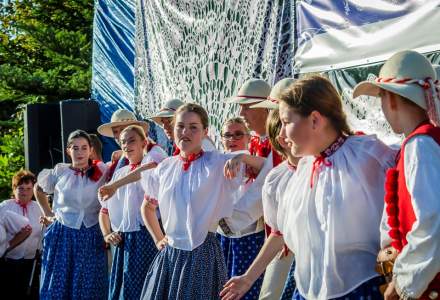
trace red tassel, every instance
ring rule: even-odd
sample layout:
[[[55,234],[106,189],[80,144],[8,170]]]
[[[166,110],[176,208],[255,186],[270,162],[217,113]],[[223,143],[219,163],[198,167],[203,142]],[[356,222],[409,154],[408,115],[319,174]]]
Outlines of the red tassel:
[[[402,252],[401,251],[403,247],[401,242],[399,241],[395,240],[391,242],[391,246],[397,250],[398,252]]]
[[[399,225],[399,221],[397,217],[398,216],[388,216],[388,222],[387,222],[390,227],[393,228],[398,228],[400,224]]]
[[[400,240],[401,235],[399,230],[395,229],[392,229],[388,232],[390,237],[395,240]]]
[[[385,199],[384,197],[385,203],[389,204],[393,204],[397,203],[397,193],[393,191],[387,191],[385,195]]]
[[[398,207],[393,203],[391,203],[386,205],[386,211],[388,216],[392,215],[394,216],[398,215]]]
[[[97,182],[102,176],[103,175],[99,167],[98,166],[99,160],[93,160],[92,163],[91,168],[93,169],[93,173],[92,174],[89,178],[93,181]]]

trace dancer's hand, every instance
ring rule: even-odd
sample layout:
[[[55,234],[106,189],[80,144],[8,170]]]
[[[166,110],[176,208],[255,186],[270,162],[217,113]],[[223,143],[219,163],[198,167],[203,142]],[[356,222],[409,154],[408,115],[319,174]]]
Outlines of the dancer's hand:
[[[252,286],[253,282],[245,275],[240,275],[242,276],[235,276],[230,279],[224,286],[223,290],[220,293],[221,299],[224,300],[236,300],[241,299]]]
[[[120,234],[116,232],[114,232],[107,234],[104,238],[105,242],[111,244],[115,246],[122,242],[122,238]]]
[[[395,285],[394,281],[393,281],[389,283],[387,288],[386,289],[384,293],[384,299],[387,300],[399,300],[400,298],[400,297],[397,293],[396,288],[395,290]]]
[[[113,163],[117,161],[122,157],[123,153],[123,151],[121,150],[117,150],[113,151],[113,152],[111,156],[111,162]]]
[[[232,179],[236,177],[240,171],[243,158],[243,156],[244,155],[240,154],[227,161],[226,162],[224,166],[224,176],[228,179]]]
[[[107,201],[109,199],[114,195],[117,190],[112,184],[108,184],[99,188],[98,194],[99,198],[103,201]]]
[[[46,227],[53,223],[56,219],[56,217],[54,216],[40,216],[39,222],[40,224],[44,224]]]
[[[164,249],[168,243],[168,239],[166,235],[162,240],[158,241],[156,244],[157,249],[160,251]]]

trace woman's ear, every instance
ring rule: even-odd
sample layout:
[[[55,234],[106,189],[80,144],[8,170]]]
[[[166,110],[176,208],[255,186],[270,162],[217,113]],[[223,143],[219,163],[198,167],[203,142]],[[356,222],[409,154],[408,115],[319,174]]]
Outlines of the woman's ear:
[[[72,158],[71,153],[71,148],[69,147],[67,147],[65,151],[67,155],[70,159]]]
[[[322,120],[323,116],[317,111],[312,111],[309,117],[311,124],[313,130],[314,130],[318,129],[321,125],[322,124]]]
[[[204,136],[206,137],[208,134],[208,128],[205,128],[204,131]]]

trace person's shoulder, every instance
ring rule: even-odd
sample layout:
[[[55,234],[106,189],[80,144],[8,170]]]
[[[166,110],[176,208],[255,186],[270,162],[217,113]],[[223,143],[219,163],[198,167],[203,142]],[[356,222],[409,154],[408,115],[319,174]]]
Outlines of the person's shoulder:
[[[436,141],[429,135],[415,135],[406,142],[404,146],[405,156],[410,154],[416,158],[421,159],[425,157],[428,159],[438,160],[440,153],[440,144]]]
[[[12,204],[15,202],[14,199],[8,199],[6,200],[2,200],[4,201],[0,202],[0,209],[2,208],[6,208],[6,209]]]

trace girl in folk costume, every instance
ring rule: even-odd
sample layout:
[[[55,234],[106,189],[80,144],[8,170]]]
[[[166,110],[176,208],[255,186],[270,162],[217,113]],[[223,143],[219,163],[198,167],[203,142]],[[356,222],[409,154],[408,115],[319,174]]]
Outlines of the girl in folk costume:
[[[381,297],[378,287],[381,278],[374,272],[377,251],[380,247],[378,230],[383,209],[385,170],[393,164],[395,153],[374,136],[353,136],[347,124],[339,95],[328,79],[318,76],[311,76],[310,78],[298,80],[289,87],[280,99],[280,118],[282,122],[281,134],[291,146],[292,154],[301,157],[295,174],[289,181],[278,206],[277,223],[287,245],[295,255],[295,278],[297,289],[293,299],[377,299]]]
[[[440,292],[440,203],[439,199],[440,191],[440,140],[439,115],[440,109],[439,88],[434,69],[428,60],[422,55],[413,51],[402,51],[394,55],[384,64],[376,81],[360,83],[355,89],[354,97],[362,94],[381,97],[383,113],[394,132],[405,136],[394,167],[387,171],[385,209],[381,229],[382,247],[390,246],[377,257],[382,270],[391,280],[384,294],[385,299],[438,299]]]
[[[235,198],[239,196],[237,191],[242,183],[242,172],[237,172],[235,167],[226,175],[231,178],[238,173],[237,179],[231,180],[225,178],[223,171],[232,155],[222,154],[216,151],[202,152],[202,140],[207,134],[209,122],[207,113],[201,106],[189,103],[182,106],[175,112],[174,131],[176,144],[181,151],[179,155],[167,158],[155,168],[142,172],[141,184],[146,192],[143,207],[143,215],[147,227],[160,250],[152,264],[146,277],[141,298],[146,299],[216,299],[227,278],[226,268],[222,252],[215,233],[220,219],[231,215]],[[259,170],[265,161],[250,158],[249,165]],[[163,233],[158,221],[156,213],[157,206],[160,210],[165,234]],[[100,191],[104,198],[114,191],[106,187]],[[120,180],[112,185],[118,187],[126,182]],[[145,164],[144,169],[153,168],[154,164]],[[136,180],[135,176],[130,175],[132,180]]]
[[[100,204],[98,200],[97,191],[106,179],[107,166],[103,163],[89,160],[91,151],[89,135],[80,129],[71,133],[68,138],[66,151],[72,160],[72,164],[57,164],[53,170],[46,169],[40,172],[37,183],[34,190],[36,198],[44,213],[43,221],[48,225],[47,231],[44,238],[40,295],[40,299],[81,299],[86,298],[103,299],[107,297],[108,285],[107,262],[103,236],[99,228],[98,219]],[[49,205],[46,194],[53,194],[53,209]]]
[[[260,178],[255,182],[246,177],[240,188],[240,197],[235,200],[234,207],[243,205],[248,208],[241,213],[242,208],[234,212],[230,218],[221,219],[219,223],[220,225],[217,231],[219,235],[220,242],[224,255],[228,272],[228,278],[242,274],[250,265],[257,255],[263,244],[265,237],[261,203],[261,185],[259,182],[265,180]],[[221,135],[224,148],[227,153],[241,153],[249,155],[247,149],[249,141],[249,130],[242,118],[238,117],[227,120],[223,125]],[[259,277],[255,282],[248,292],[244,295],[244,299],[257,299],[259,294],[263,277]],[[232,232],[231,228],[244,227],[239,223],[248,222],[250,214],[255,214],[254,222],[238,232]],[[259,203],[253,207],[249,207],[244,202],[250,197],[255,198]],[[248,192],[254,194],[259,193],[253,197],[245,194]],[[242,156],[237,156],[238,160],[242,161]],[[268,163],[267,170],[271,167]],[[259,173],[259,177],[265,175]],[[250,173],[254,174],[257,172],[253,171]]]
[[[100,216],[100,226],[106,242],[116,246],[113,261],[110,282],[109,299],[137,299],[141,296],[142,286],[149,267],[157,252],[156,246],[142,220],[140,209],[144,197],[144,193],[140,183],[136,182],[125,186],[118,190],[115,195],[102,204]],[[116,180],[125,176],[142,164],[153,162],[159,163],[168,155],[158,146],[154,147],[143,157],[143,150],[148,142],[143,128],[137,125],[130,125],[121,132],[120,143],[123,154],[129,161],[129,165],[116,170],[112,180]]]
[[[41,229],[40,218],[42,215],[40,208],[36,202],[32,200],[33,196],[33,187],[36,182],[36,178],[34,174],[26,170],[22,170],[13,175],[12,184],[13,199],[6,200],[0,203],[0,209],[14,212],[27,218],[29,221],[32,232],[30,236],[22,243],[6,254],[5,259],[0,267],[1,273],[7,274],[2,282],[7,287],[12,290],[17,291],[15,297],[22,299],[30,298],[26,294],[30,279],[34,263],[34,259],[39,259],[36,255],[40,245]],[[32,298],[38,298],[38,278],[39,273],[37,270],[31,295]]]
[[[296,166],[299,159],[295,157],[291,154],[289,145],[283,141],[279,136],[281,125],[278,109],[272,111],[269,115],[267,123],[267,129],[272,147],[288,159],[271,170],[267,176],[264,183],[262,195],[265,221],[270,225],[271,231],[257,257],[252,264],[243,275],[235,277],[228,281],[221,294],[223,299],[241,299],[244,294],[251,287],[253,282],[266,270],[263,284],[269,287],[260,293],[260,299],[291,299],[295,287],[294,280],[289,282],[289,285],[284,294],[283,289],[291,265],[293,260],[293,256],[291,252],[287,252],[285,248],[283,250],[283,239],[276,222],[277,210],[279,199],[285,187],[285,185],[295,172]]]

